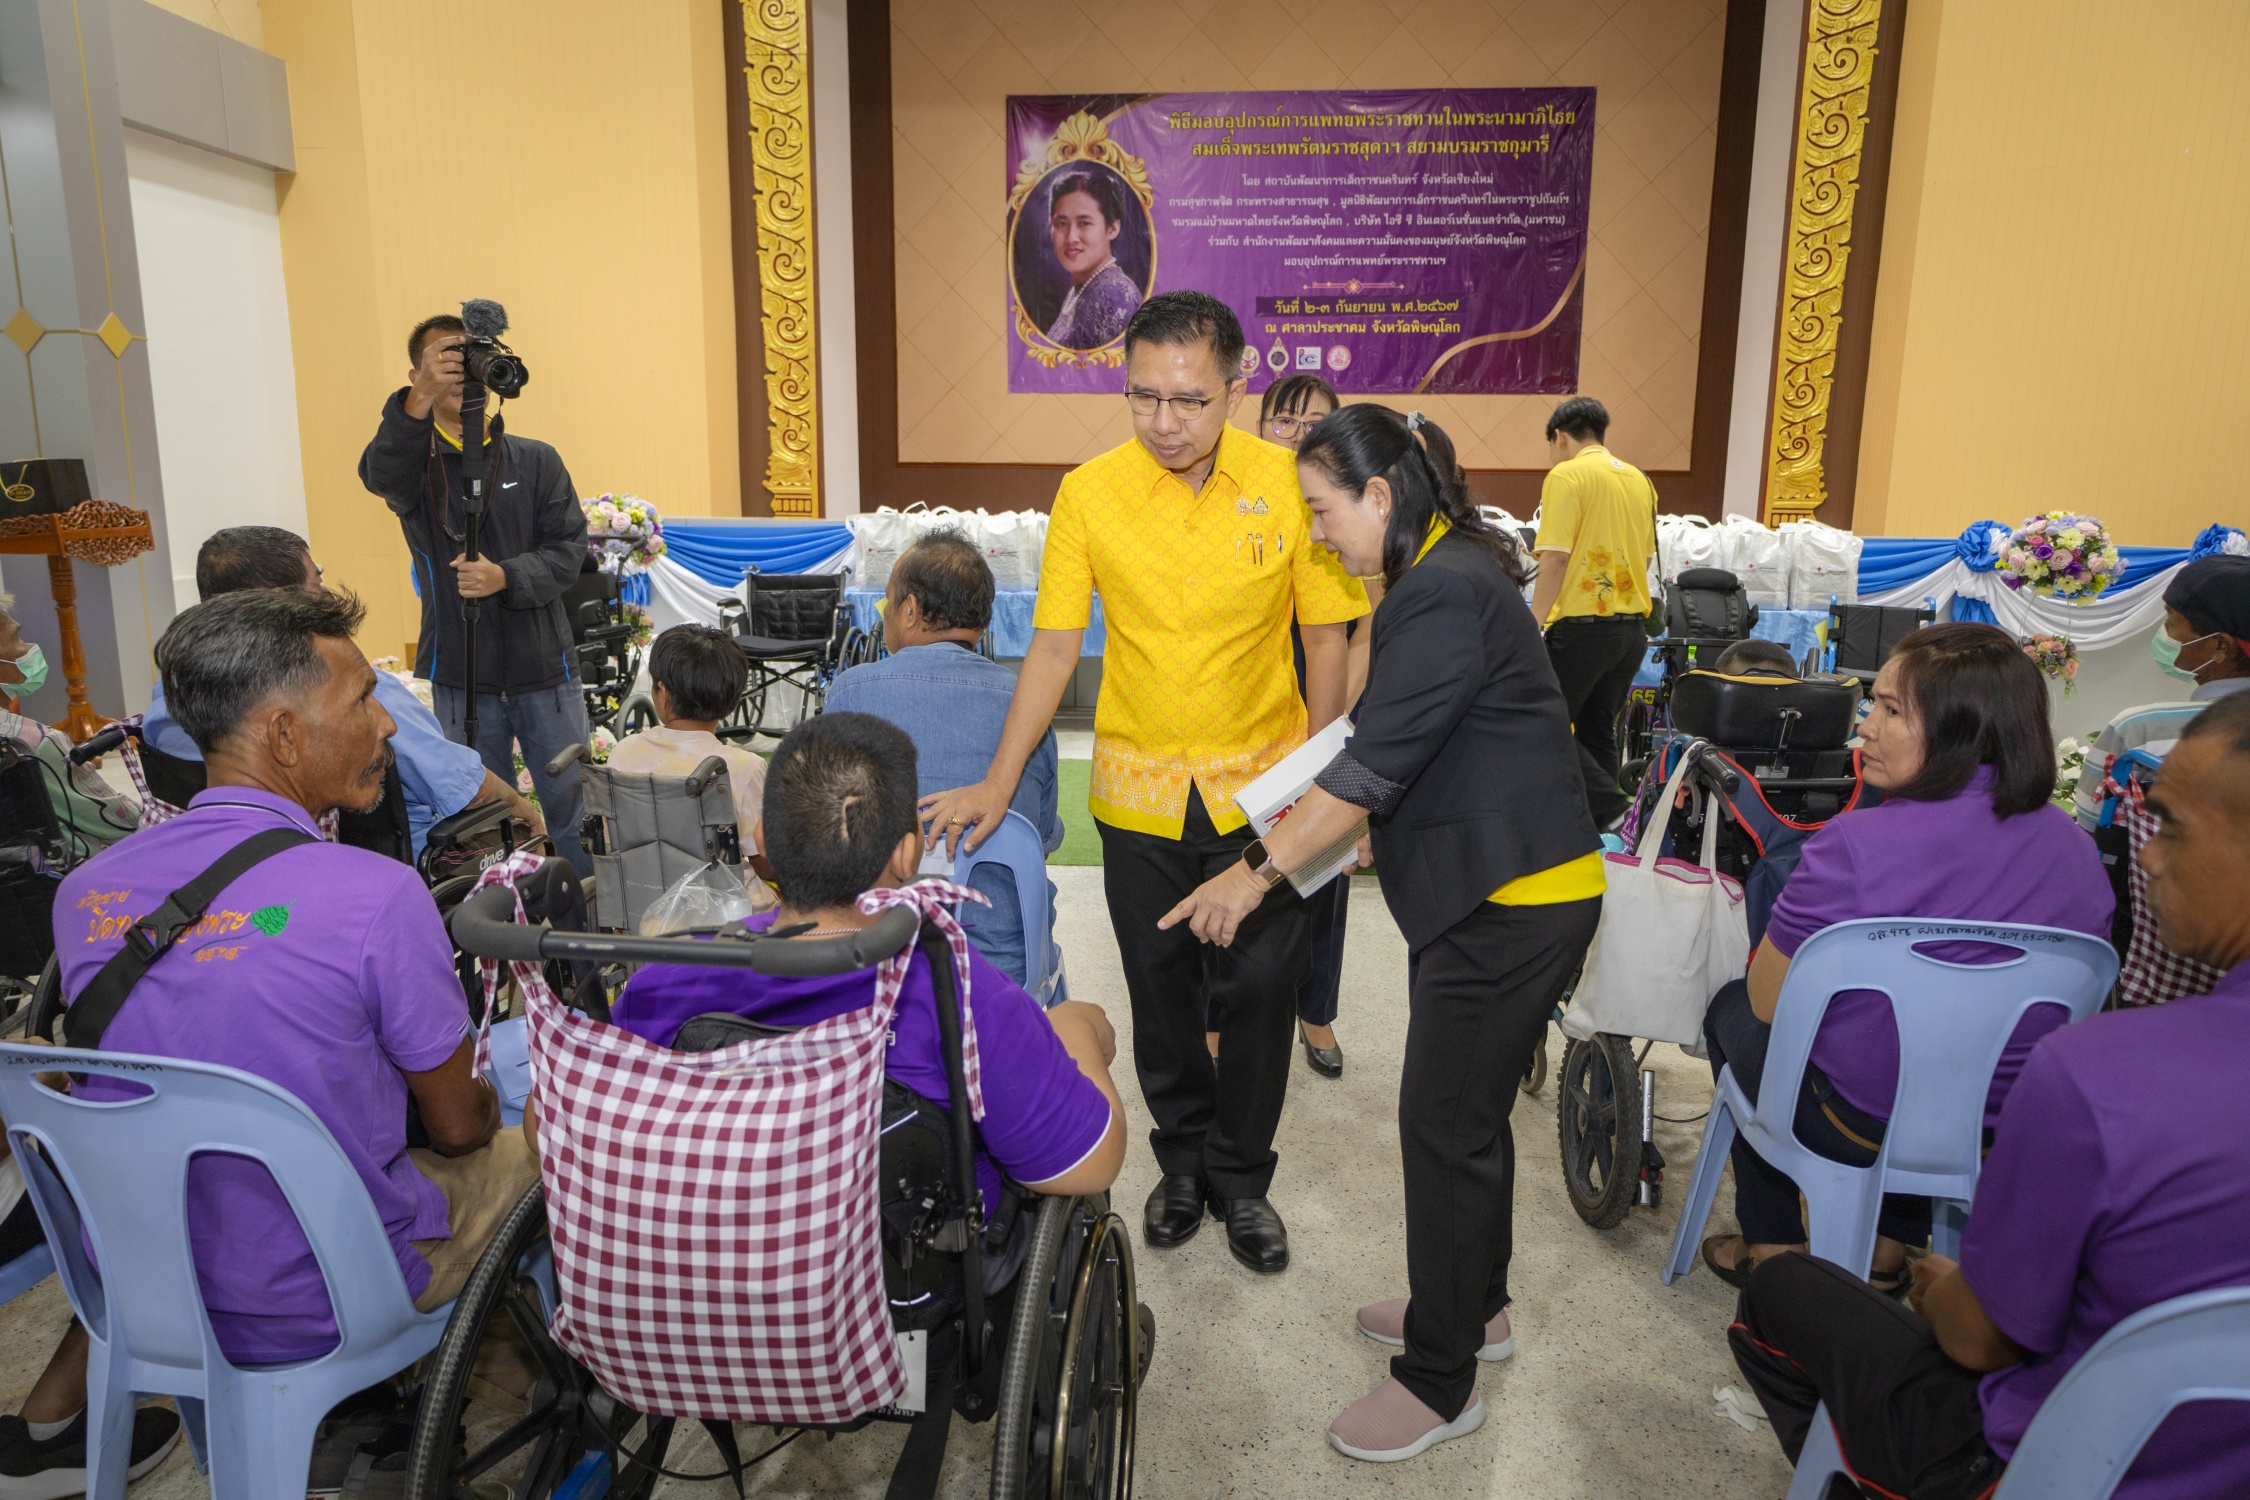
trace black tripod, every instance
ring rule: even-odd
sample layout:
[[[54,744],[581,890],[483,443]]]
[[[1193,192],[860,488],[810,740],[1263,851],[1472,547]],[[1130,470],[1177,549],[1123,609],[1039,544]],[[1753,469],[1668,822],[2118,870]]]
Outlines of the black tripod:
[[[462,475],[464,483],[465,558],[473,562],[479,560],[486,483],[490,470],[491,456],[486,434],[485,413],[488,392],[483,384],[465,377],[461,407]],[[464,717],[465,740],[469,747],[481,751],[479,743],[477,634],[481,616],[481,598],[463,599],[465,696]]]

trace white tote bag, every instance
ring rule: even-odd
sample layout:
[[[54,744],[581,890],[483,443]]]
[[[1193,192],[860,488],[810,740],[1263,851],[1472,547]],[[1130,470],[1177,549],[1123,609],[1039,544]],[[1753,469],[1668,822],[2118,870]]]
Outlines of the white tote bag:
[[[1789,563],[1791,608],[1826,611],[1831,601],[1854,604],[1857,597],[1857,571],[1864,540],[1845,530],[1810,520],[1788,523],[1780,529]]]
[[[996,513],[977,512],[980,548],[994,575],[997,590],[1032,591],[1038,588],[1047,517],[1037,511],[1007,511]]]
[[[1735,573],[1743,587],[1748,603],[1769,608],[1789,608],[1790,595],[1790,563],[1780,534],[1745,515],[1728,515],[1717,529],[1721,540],[1721,559],[1717,565]]]
[[[1658,566],[1662,582],[1668,586],[1687,568],[1725,566],[1721,556],[1721,537],[1706,519],[1699,516],[1660,516],[1658,520]]]
[[[1664,788],[1635,853],[1605,855],[1607,886],[1599,926],[1582,975],[1561,1024],[1565,1034],[1581,1040],[1600,1032],[1678,1043],[1702,1051],[1702,1019],[1716,990],[1746,973],[1750,953],[1743,888],[1714,870],[1719,813],[1714,807],[1706,818],[1700,865],[1657,854],[1688,765],[1685,755]]]

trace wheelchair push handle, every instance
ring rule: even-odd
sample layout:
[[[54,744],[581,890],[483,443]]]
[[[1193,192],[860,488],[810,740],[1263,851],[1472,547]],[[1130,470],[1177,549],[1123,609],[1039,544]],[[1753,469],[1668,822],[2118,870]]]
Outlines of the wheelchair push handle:
[[[705,758],[686,779],[686,790],[691,797],[700,797],[707,786],[728,777],[730,769],[726,761],[718,755],[712,755]]]
[[[475,891],[453,910],[448,925],[455,946],[474,956],[535,963],[548,959],[677,963],[696,966],[744,968],[780,977],[824,977],[869,968],[907,948],[921,927],[918,915],[907,906],[887,909],[867,928],[837,937],[795,938],[753,934],[706,939],[687,936],[645,937],[560,931],[543,924],[527,925],[514,921],[514,893],[502,884]]]
[[[73,766],[84,765],[97,758],[119,748],[132,733],[124,724],[113,723],[98,731],[84,742],[73,747],[67,754],[67,758]]]
[[[551,777],[559,777],[572,763],[585,759],[590,753],[589,746],[582,741],[567,746],[547,763],[546,772]]]

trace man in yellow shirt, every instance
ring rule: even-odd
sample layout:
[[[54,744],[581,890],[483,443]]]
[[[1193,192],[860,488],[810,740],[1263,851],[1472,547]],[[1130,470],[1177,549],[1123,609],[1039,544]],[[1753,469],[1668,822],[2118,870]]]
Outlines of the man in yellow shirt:
[[[1542,487],[1540,524],[1535,543],[1539,564],[1533,604],[1580,748],[1589,810],[1598,828],[1616,827],[1631,802],[1619,784],[1619,724],[1637,669],[1646,656],[1651,602],[1646,583],[1649,561],[1655,551],[1656,491],[1644,473],[1610,454],[1603,445],[1610,417],[1599,401],[1580,395],[1558,405],[1545,426],[1553,464]]]
[[[1233,795],[1345,710],[1347,622],[1368,613],[1364,590],[1312,538],[1291,452],[1228,424],[1245,394],[1244,337],[1233,311],[1207,294],[1181,291],[1150,297],[1135,313],[1124,334],[1134,439],[1068,473],[1053,505],[1031,643],[986,780],[923,799],[932,832],[974,846],[1003,818],[1026,761],[1045,733],[1077,663],[1094,593],[1102,597],[1107,633],[1089,799],[1104,845],[1105,889],[1133,1008],[1135,1059],[1162,1177],[1145,1210],[1148,1243],[1168,1248],[1194,1235],[1209,1208],[1226,1222],[1230,1250],[1255,1271],[1280,1272],[1288,1263],[1287,1231],[1267,1197],[1277,1158],[1271,1146],[1286,1091],[1296,990],[1309,965],[1310,917],[1305,903],[1282,884],[1243,925],[1232,947],[1205,947],[1185,925],[1160,933],[1156,921],[1254,843]],[[1302,625],[1307,685],[1299,697],[1290,642],[1291,619]],[[1206,1014],[1221,1037],[1216,1059],[1205,1048]]]

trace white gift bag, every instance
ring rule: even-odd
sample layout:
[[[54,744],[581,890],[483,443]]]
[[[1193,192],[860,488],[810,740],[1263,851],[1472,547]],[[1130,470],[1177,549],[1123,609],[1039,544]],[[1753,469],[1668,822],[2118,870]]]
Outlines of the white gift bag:
[[[1714,994],[1727,982],[1745,976],[1750,953],[1743,887],[1714,871],[1719,811],[1713,807],[1705,820],[1700,866],[1657,854],[1689,762],[1684,755],[1663,790],[1635,853],[1605,855],[1607,882],[1599,926],[1582,975],[1561,1022],[1565,1034],[1581,1040],[1602,1032],[1701,1047],[1703,1017]]]
[[[1662,582],[1669,586],[1683,569],[1726,566],[1721,559],[1721,535],[1701,516],[1674,515],[1658,517],[1658,567]]]
[[[1743,586],[1747,602],[1763,607],[1788,608],[1790,599],[1790,565],[1781,535],[1747,516],[1728,515],[1717,529],[1721,539],[1721,558],[1716,565],[1734,572]]]
[[[1790,570],[1789,590],[1792,609],[1826,610],[1830,602],[1855,603],[1857,594],[1857,568],[1864,540],[1851,533],[1814,520],[1786,523],[1781,529]]]
[[[1010,511],[990,514],[980,511],[976,514],[979,547],[992,571],[997,590],[1035,591],[1038,586],[1048,516],[1035,511]]]
[[[929,508],[918,502],[900,511],[886,506],[873,513],[851,517],[847,523],[853,534],[850,588],[886,590],[891,571],[902,554],[925,534],[948,526],[965,532],[973,542],[982,543],[976,514],[966,514],[950,507]]]

